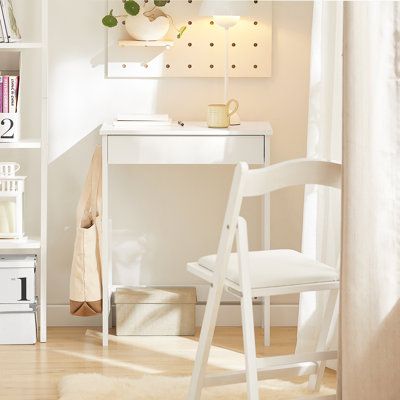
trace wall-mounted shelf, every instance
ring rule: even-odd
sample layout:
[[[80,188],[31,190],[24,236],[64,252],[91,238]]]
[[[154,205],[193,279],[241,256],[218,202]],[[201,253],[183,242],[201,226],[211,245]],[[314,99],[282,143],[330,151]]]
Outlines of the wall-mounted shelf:
[[[108,39],[107,44],[107,78],[153,78],[164,77],[221,78],[225,76],[225,62],[226,40],[225,30],[216,24],[212,17],[205,17],[200,15],[201,0],[188,0],[186,1],[170,1],[162,8],[165,13],[172,16],[174,21],[165,37],[174,42],[164,41],[144,42],[136,41],[129,37],[125,26],[120,24],[114,29],[107,30]],[[233,78],[266,78],[272,76],[272,1],[247,1],[249,9],[249,15],[243,16],[238,24],[229,30],[229,76]],[[115,13],[123,13],[123,3],[115,0],[108,0],[109,9],[114,9]],[[187,27],[184,33],[178,40],[176,27]]]
[[[0,50],[15,50],[32,49],[42,48],[42,43],[38,42],[17,42],[13,43],[0,43]]]
[[[12,142],[8,143],[0,142],[0,149],[40,149],[41,147],[41,140],[39,139],[23,139],[21,140],[16,142]]]
[[[120,40],[118,43],[119,47],[164,47],[169,48],[175,45],[173,41],[146,41],[126,40]]]

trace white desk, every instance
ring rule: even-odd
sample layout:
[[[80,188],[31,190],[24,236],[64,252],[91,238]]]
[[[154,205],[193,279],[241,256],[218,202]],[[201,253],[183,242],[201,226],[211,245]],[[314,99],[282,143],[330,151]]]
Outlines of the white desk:
[[[109,207],[109,165],[117,164],[236,164],[241,161],[256,165],[268,165],[270,158],[270,137],[272,133],[271,125],[267,122],[243,122],[242,125],[223,129],[209,129],[204,123],[194,122],[187,122],[183,128],[178,124],[157,127],[145,126],[138,128],[130,128],[128,123],[126,129],[117,128],[110,124],[105,124],[101,127],[103,162],[102,174],[103,180],[103,210],[102,273],[103,295],[103,345],[108,346],[108,339],[111,305],[111,297],[113,289],[112,274],[112,268],[110,258],[109,222],[110,218]],[[269,248],[269,196],[265,196],[263,207],[263,243],[265,248]],[[264,324],[269,327],[269,304],[265,306],[266,313]]]

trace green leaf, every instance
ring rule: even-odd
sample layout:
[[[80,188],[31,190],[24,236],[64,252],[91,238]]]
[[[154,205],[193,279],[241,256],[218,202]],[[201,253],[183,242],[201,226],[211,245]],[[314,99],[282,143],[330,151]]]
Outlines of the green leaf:
[[[160,7],[162,7],[166,5],[168,1],[166,0],[154,0],[154,2],[155,6]]]
[[[184,31],[185,32],[187,28],[187,26],[182,26],[178,31],[178,33],[177,38],[180,39],[183,35]]]
[[[109,14],[105,16],[102,20],[103,25],[107,27],[112,28],[118,25],[118,21],[116,17],[113,16],[113,10],[111,10]]]
[[[136,16],[139,12],[140,11],[140,7],[138,3],[136,1],[132,0],[127,0],[124,5],[124,8],[127,13],[132,16]]]

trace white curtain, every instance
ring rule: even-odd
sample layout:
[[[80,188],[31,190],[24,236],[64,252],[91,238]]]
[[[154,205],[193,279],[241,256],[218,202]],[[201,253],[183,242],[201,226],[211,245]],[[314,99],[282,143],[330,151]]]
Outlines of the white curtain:
[[[342,132],[342,79],[343,3],[339,1],[314,1],[311,53],[310,89],[307,157],[341,162]],[[341,196],[340,191],[313,186],[306,187],[304,206],[302,252],[308,255],[334,267],[339,267],[340,234],[340,202]],[[299,322],[297,352],[308,352],[314,350],[325,305],[325,294],[306,293],[301,295],[300,300]]]
[[[344,59],[344,153],[343,226],[341,336],[342,400],[400,400],[400,2],[369,2],[345,2]]]

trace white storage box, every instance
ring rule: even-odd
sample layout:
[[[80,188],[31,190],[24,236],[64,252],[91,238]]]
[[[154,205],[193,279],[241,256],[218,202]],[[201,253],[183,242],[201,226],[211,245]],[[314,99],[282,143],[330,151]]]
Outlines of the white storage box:
[[[37,340],[37,327],[36,306],[36,302],[29,304],[0,304],[0,345],[14,345],[35,344]]]
[[[0,344],[32,344],[36,343],[37,337],[37,326],[36,307],[35,284],[36,257],[32,255],[5,255],[0,257]]]
[[[29,304],[35,302],[35,279],[36,257],[32,255],[5,255],[0,257],[0,304]]]
[[[196,289],[192,287],[160,287],[156,288],[130,288],[118,289],[115,294],[114,300],[116,305],[116,321],[117,335],[154,335],[158,336],[167,335],[173,336],[178,335],[187,336],[195,334],[195,306],[197,301],[196,294]]]

